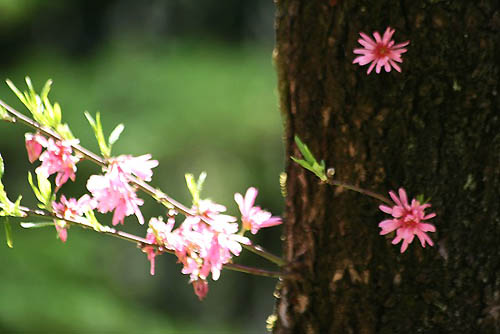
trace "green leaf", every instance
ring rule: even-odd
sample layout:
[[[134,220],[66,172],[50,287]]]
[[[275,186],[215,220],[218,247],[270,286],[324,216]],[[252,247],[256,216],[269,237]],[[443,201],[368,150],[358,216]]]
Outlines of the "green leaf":
[[[38,188],[40,192],[40,193],[44,200],[42,203],[46,204],[50,202],[52,190],[51,192],[51,184],[49,180],[44,176],[40,174],[35,174],[37,175],[38,183]]]
[[[199,194],[196,182],[195,183],[194,175],[189,173],[185,174],[185,176],[187,186],[192,196],[194,205],[195,204],[196,206],[199,200]]]
[[[323,181],[327,181],[327,177],[325,173],[325,163],[323,159],[319,164],[317,161],[307,146],[307,145],[302,142],[298,136],[295,136],[295,141],[299,150],[305,159],[300,159],[293,157],[290,158],[304,168],[312,172],[319,178]]]
[[[46,209],[51,208],[52,202],[54,200],[50,181],[46,177],[39,174],[35,174],[37,178],[38,187],[34,185],[32,176],[30,172],[28,172],[28,181],[36,197],[40,203],[38,207],[42,209]]]
[[[95,214],[92,210],[88,210],[90,211],[85,212],[85,216],[90,224],[96,231],[101,232],[105,230],[105,227],[99,223],[96,217],[95,218]]]
[[[201,172],[199,176],[196,184],[199,195],[200,194],[202,190],[203,186],[207,176],[207,174],[204,170],[203,172]]]
[[[95,121],[91,115],[86,111],[85,110],[84,114],[92,128],[95,130],[96,125],[95,122]]]
[[[39,228],[41,228],[50,226],[54,226],[54,222],[22,222],[21,221],[20,226],[26,229]]]
[[[96,119],[95,119],[87,112],[84,113],[86,117],[94,131],[95,136],[99,146],[101,153],[104,157],[109,157],[111,151],[107,144],[104,136],[99,112],[96,113]]]
[[[111,133],[108,140],[108,143],[110,147],[118,140],[120,136],[124,129],[124,125],[119,123]]]
[[[193,198],[193,205],[197,205],[200,199],[201,190],[202,190],[207,174],[206,172],[202,172],[199,177],[197,181],[195,181],[194,175],[189,173],[185,175],[187,185],[190,192]]]
[[[8,113],[6,109],[2,106],[0,104],[0,120],[3,120],[9,122],[15,122],[15,118],[11,117]]]
[[[291,157],[292,160],[297,163],[304,168],[313,172],[313,167],[306,161],[302,159],[298,159],[294,157]]]
[[[0,179],[1,179],[4,173],[4,164],[3,159],[0,153]]]
[[[38,187],[37,187],[34,185],[32,176],[30,172],[28,172],[28,181],[37,199],[41,202],[43,202],[44,199],[39,190]]]
[[[9,248],[13,248],[12,228],[12,227],[7,216],[4,225],[6,236],[7,244]]]
[[[28,102],[25,97],[17,88],[13,83],[11,80],[7,79],[6,82],[7,84],[10,88],[16,95],[23,104],[27,107],[29,106]]]
[[[50,91],[53,81],[50,79],[49,78],[42,89],[41,94],[41,96],[40,94],[42,100],[46,100]]]
[[[305,159],[305,160],[311,164],[316,161],[316,160],[312,154],[307,146],[307,145],[304,144],[296,134],[294,138],[298,148],[299,148],[299,150]]]

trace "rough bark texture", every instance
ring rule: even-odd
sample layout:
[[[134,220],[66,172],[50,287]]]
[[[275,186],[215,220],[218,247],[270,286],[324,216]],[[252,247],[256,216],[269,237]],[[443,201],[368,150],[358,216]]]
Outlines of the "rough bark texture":
[[[498,0],[459,1],[317,0],[277,0],[277,41],[274,57],[278,73],[281,108],[285,121],[286,156],[299,156],[292,137],[296,134],[309,146],[317,158],[336,168],[336,178],[384,194],[389,190],[404,186],[412,197],[422,193],[429,197],[437,216],[433,221],[439,231],[430,234],[436,246],[423,249],[416,239],[404,254],[386,238],[379,236],[378,222],[386,216],[378,210],[379,201],[320,183],[317,177],[288,160],[288,175],[284,245],[285,256],[292,264],[289,269],[301,277],[282,281],[277,289],[275,333],[500,333],[500,104],[498,83],[500,74],[500,5]],[[395,42],[411,41],[400,72],[365,75],[367,67],[352,65],[359,32],[383,31],[389,25],[396,29]]]

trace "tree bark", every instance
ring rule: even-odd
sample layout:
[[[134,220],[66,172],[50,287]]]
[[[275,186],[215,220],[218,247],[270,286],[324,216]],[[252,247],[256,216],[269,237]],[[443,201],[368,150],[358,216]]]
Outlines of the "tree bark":
[[[299,277],[282,280],[277,288],[275,333],[500,333],[500,100],[499,96],[500,58],[500,3],[496,0],[461,1],[315,0],[276,0],[276,48],[273,56],[277,67],[281,109],[285,122],[287,189],[284,237],[284,254],[290,264],[288,269]],[[411,198],[422,193],[431,199],[437,233],[429,233],[436,245],[423,249],[416,239],[404,254],[385,237],[379,235],[378,222],[387,216],[378,210],[379,202],[368,197],[324,184],[312,174],[287,158],[300,155],[293,140],[297,134],[317,158],[336,170],[334,178],[385,194],[404,186]],[[360,30],[370,35],[375,29],[382,33],[389,26],[396,28],[395,43],[410,40],[407,53],[403,55],[402,73],[395,72],[365,75],[367,68],[352,64]]]

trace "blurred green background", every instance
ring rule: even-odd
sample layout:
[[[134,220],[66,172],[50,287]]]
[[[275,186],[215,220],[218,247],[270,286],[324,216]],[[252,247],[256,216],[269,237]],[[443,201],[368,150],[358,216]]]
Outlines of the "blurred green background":
[[[228,207],[229,214],[238,215],[233,195],[255,185],[260,191],[257,203],[277,214],[281,214],[283,202],[280,194],[278,178],[283,166],[282,132],[272,60],[274,7],[270,0],[191,0],[135,1],[131,0],[87,1],[0,0],[0,79],[10,78],[19,87],[24,87],[24,76],[29,75],[39,90],[48,78],[55,80],[50,98],[61,103],[64,119],[85,147],[97,152],[97,145],[82,113],[100,111],[107,134],[117,123],[124,123],[126,128],[120,140],[114,147],[114,154],[150,154],[161,163],[155,171],[152,183],[185,204],[190,202],[183,173],[208,171],[204,195]],[[59,241],[53,228],[24,230],[16,226],[14,230],[14,249],[8,249],[1,234],[3,249],[0,253],[0,333],[264,333],[266,317],[273,312],[275,280],[224,270],[218,282],[210,281],[210,290],[204,302],[199,302],[175,258],[169,255],[158,256],[156,275],[150,277],[147,257],[131,243],[72,227],[66,245]],[[23,194],[23,204],[33,206],[35,201],[26,180],[27,171],[37,167],[29,164],[24,146],[25,126],[0,123],[0,151],[7,167],[3,180],[11,199]],[[86,192],[85,185],[87,177],[100,171],[88,161],[78,164],[77,180],[64,185],[63,192],[78,197]],[[281,253],[280,227],[260,231],[256,241],[275,253]],[[0,87],[0,98],[20,111],[27,112],[3,83]],[[145,217],[163,215],[165,210],[141,194],[147,200],[142,210]],[[263,260],[245,252],[236,263],[272,268]],[[136,219],[128,217],[123,230],[145,236],[145,227],[138,226]],[[111,216],[101,216],[102,221],[109,224]]]

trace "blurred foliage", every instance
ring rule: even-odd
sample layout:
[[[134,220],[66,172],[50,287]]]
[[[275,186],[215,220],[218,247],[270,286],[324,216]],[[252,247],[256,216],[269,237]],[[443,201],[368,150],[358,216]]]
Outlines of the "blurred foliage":
[[[279,215],[282,204],[278,180],[283,161],[280,116],[278,110],[270,48],[252,44],[229,45],[213,40],[156,40],[128,39],[121,36],[112,39],[86,57],[74,59],[52,47],[38,47],[20,57],[10,67],[1,67],[2,79],[9,78],[20,87],[26,75],[30,75],[38,91],[48,78],[55,80],[50,97],[61,104],[64,119],[83,145],[97,152],[98,146],[83,113],[100,111],[105,133],[109,133],[119,122],[125,124],[125,130],[113,149],[114,154],[151,154],[160,162],[151,183],[187,205],[191,198],[185,186],[184,173],[207,171],[208,176],[202,195],[227,206],[230,214],[237,215],[237,207],[233,200],[234,192],[244,193],[249,186],[256,186],[260,191],[257,203]],[[272,313],[274,280],[224,270],[219,281],[210,283],[210,290],[206,300],[199,302],[172,255],[163,255],[158,258],[156,276],[150,276],[147,258],[132,244],[75,228],[70,229],[67,244],[57,241],[54,228],[24,230],[14,225],[15,249],[2,248],[0,259],[2,274],[0,281],[0,332],[60,332],[235,333],[265,332],[265,318]],[[30,131],[21,125],[0,123],[0,149],[5,161],[4,181],[8,195],[14,198],[23,193],[23,205],[33,205],[35,201],[26,179],[27,171],[36,168],[28,163],[24,144],[24,132]],[[69,195],[80,196],[90,175],[100,170],[89,162],[80,162],[76,183],[69,182],[62,190]],[[280,253],[280,227],[261,231],[257,241],[275,253]],[[0,98],[21,111],[26,111],[6,85],[0,85]],[[145,217],[161,215],[166,211],[142,195],[147,200],[142,210]],[[125,220],[124,230],[142,235],[146,232],[133,217]],[[235,262],[252,265],[266,266],[264,261],[246,253]],[[1,0],[0,9],[11,1]],[[111,217],[99,216],[107,224]]]

